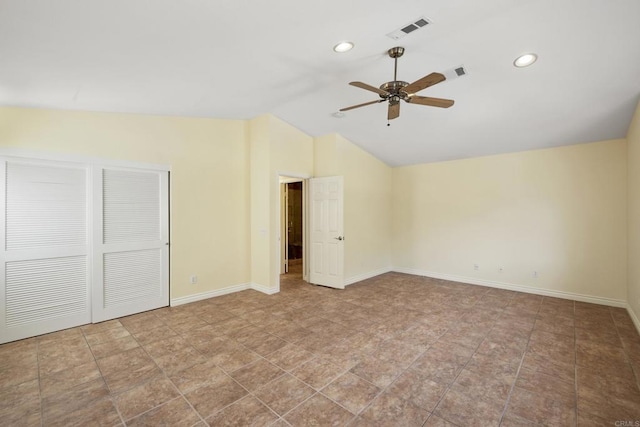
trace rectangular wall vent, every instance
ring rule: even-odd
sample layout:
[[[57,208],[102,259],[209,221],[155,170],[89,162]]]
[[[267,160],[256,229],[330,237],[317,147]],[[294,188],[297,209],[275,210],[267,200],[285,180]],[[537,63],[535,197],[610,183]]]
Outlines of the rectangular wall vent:
[[[432,23],[432,21],[425,17],[420,17],[412,22],[407,24],[392,32],[386,35],[395,40],[397,40],[417,30],[425,27]]]

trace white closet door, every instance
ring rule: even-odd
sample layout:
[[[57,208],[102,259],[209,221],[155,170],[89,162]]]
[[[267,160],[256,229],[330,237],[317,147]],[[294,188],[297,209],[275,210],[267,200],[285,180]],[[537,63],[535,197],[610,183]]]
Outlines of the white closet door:
[[[0,193],[0,236],[2,247],[0,251],[0,343],[12,341],[91,322],[89,274],[87,167],[40,161],[26,161],[0,158],[0,173],[2,177]]]
[[[133,169],[95,168],[94,173],[94,237],[93,323],[157,308],[167,306],[169,301],[168,278],[168,172],[164,171]]]

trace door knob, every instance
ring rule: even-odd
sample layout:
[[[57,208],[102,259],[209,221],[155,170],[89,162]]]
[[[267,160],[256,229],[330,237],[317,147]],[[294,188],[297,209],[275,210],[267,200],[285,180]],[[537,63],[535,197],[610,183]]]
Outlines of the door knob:
[[[344,240],[344,237],[340,236],[333,238],[340,241]]]

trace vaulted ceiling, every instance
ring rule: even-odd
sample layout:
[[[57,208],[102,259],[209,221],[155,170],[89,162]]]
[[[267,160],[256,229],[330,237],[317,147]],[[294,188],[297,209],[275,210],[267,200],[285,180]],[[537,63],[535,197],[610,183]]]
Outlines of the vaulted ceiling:
[[[640,0],[621,0],[328,0],[311,2],[295,0],[252,1],[209,0],[0,0],[0,105],[242,119],[270,112],[314,137],[336,131],[390,165],[403,165],[502,153],[624,137],[640,94]],[[437,70],[451,78],[423,91],[418,95],[455,99],[455,106],[446,109],[402,103],[400,117],[387,126],[385,103],[347,111],[342,119],[333,116],[340,108],[377,99],[376,94],[347,85],[354,80],[377,86],[393,79],[393,62],[385,52],[395,45],[407,49],[398,63],[398,79],[411,82]],[[432,23],[395,41],[387,35],[424,16]],[[540,59],[528,68],[514,68],[513,59],[525,52],[535,52]],[[350,52],[336,54],[331,47],[346,39],[356,44]],[[468,74],[457,78],[451,71],[462,65]]]

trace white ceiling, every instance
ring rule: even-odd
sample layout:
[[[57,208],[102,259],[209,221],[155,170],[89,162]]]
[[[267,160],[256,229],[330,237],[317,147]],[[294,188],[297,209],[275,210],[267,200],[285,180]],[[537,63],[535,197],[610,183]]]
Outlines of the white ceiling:
[[[213,0],[0,0],[0,105],[244,119],[270,112],[314,137],[336,131],[392,166],[486,155],[624,137],[640,94],[640,0],[326,0],[313,2],[296,0],[249,1]],[[348,111],[343,119],[331,117],[339,108],[377,99],[377,95],[348,85],[353,79],[377,86],[393,78],[393,62],[385,52],[396,44],[407,48],[399,62],[398,79],[411,82],[433,71],[442,72],[464,64],[469,74],[423,90],[420,95],[456,99],[449,110],[402,103],[401,116],[387,127],[385,103]],[[434,23],[396,42],[385,35],[424,15]],[[524,52],[537,52],[539,61],[523,70],[512,66],[513,59]],[[352,40],[356,47],[348,53],[336,54],[331,48],[341,40]]]

